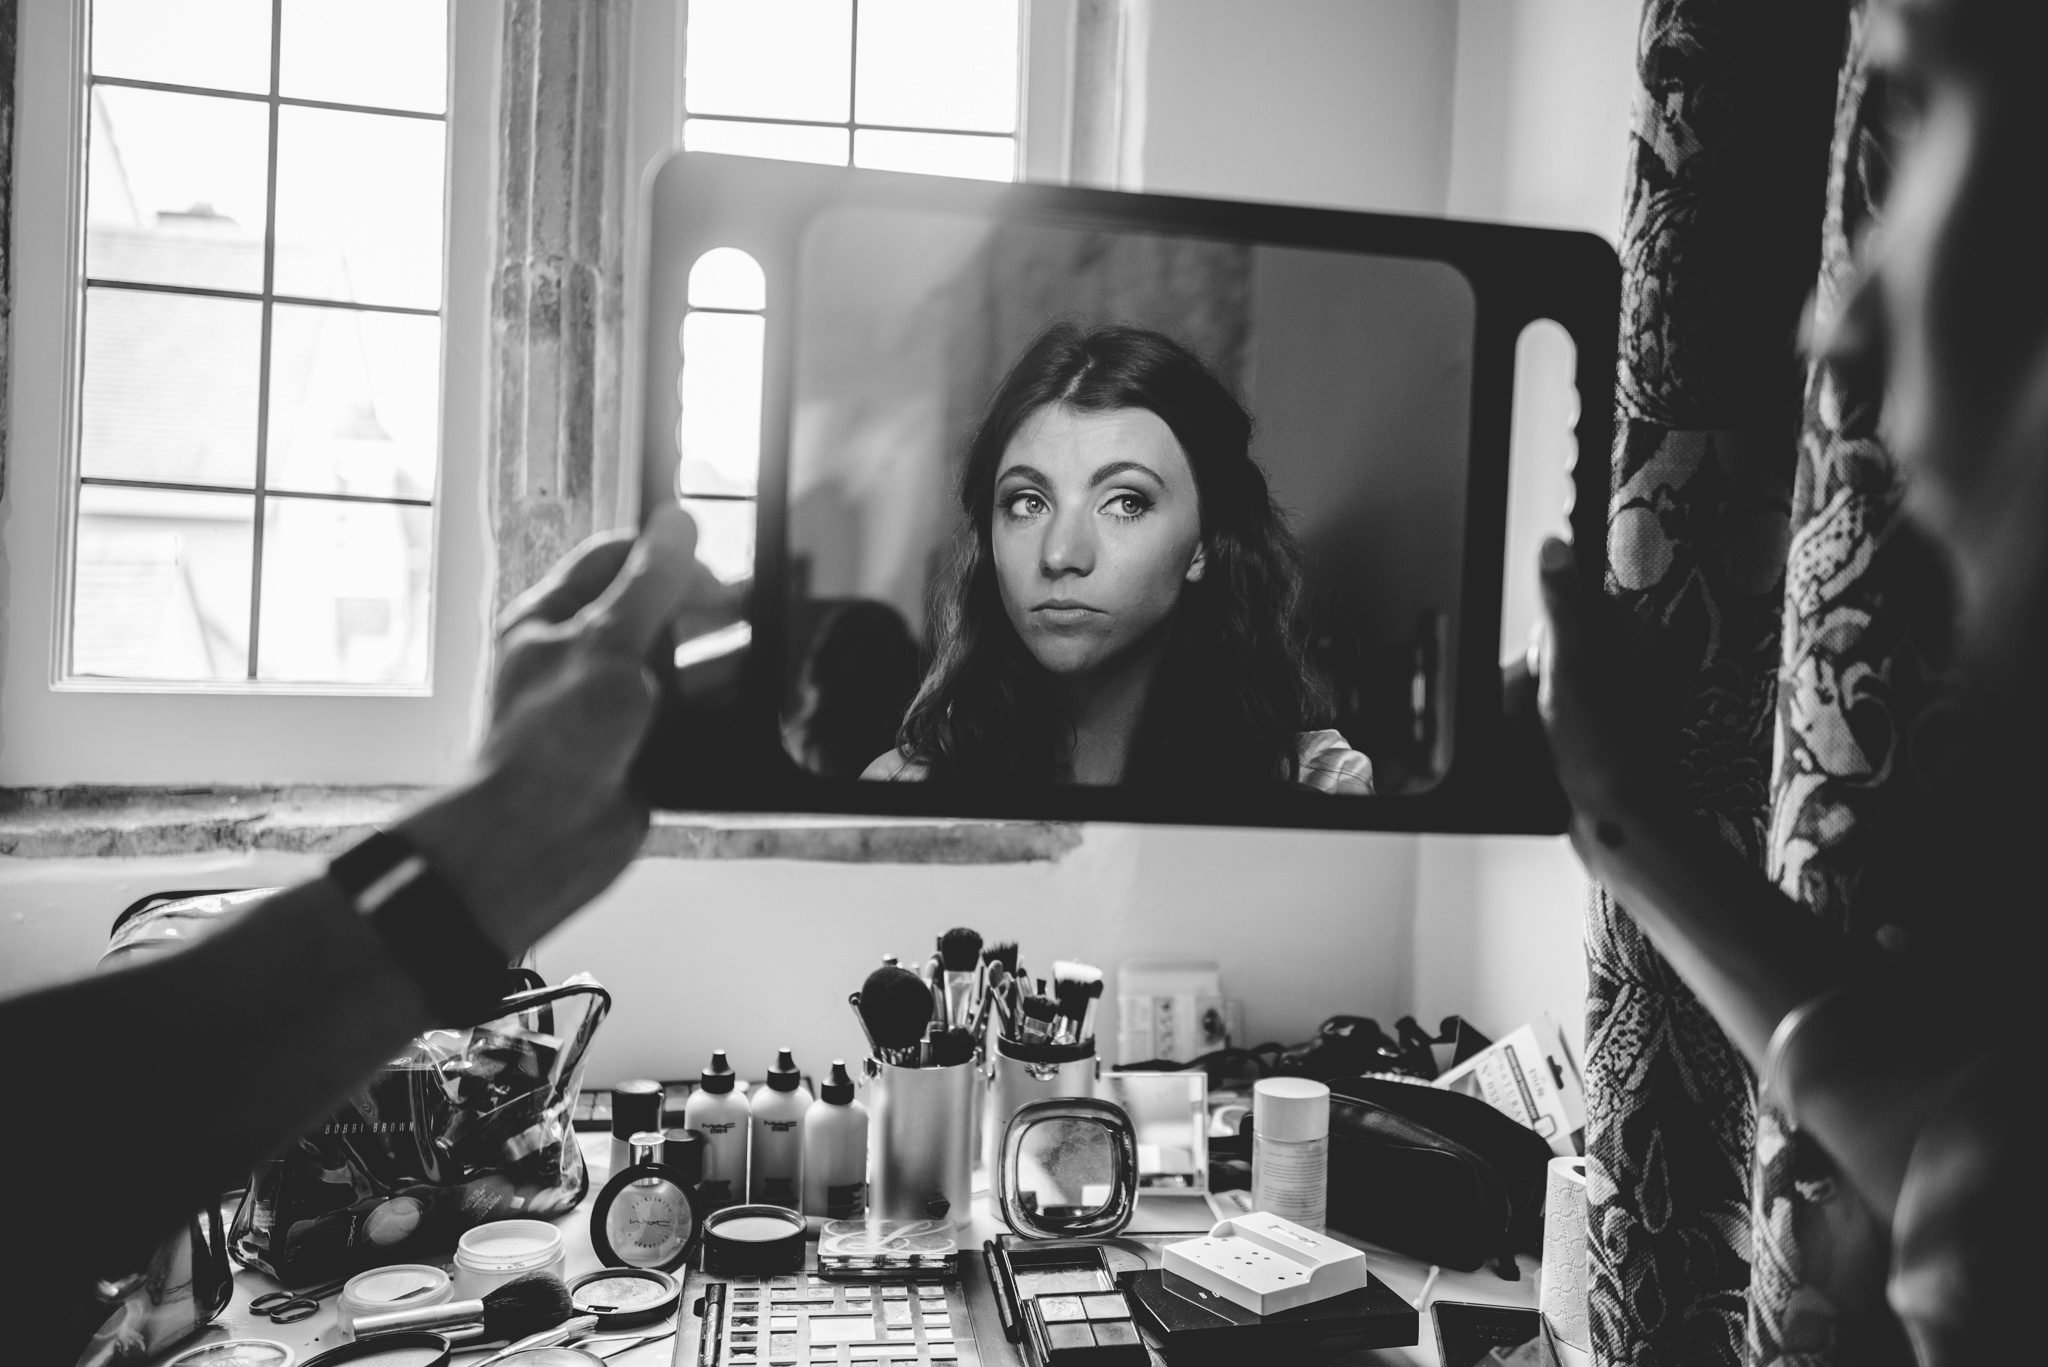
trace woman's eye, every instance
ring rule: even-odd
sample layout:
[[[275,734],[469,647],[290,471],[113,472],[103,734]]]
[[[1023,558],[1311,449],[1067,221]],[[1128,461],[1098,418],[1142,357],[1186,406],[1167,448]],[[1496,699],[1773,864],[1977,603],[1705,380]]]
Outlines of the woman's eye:
[[[1138,494],[1122,493],[1114,496],[1107,502],[1106,509],[1113,516],[1127,520],[1135,519],[1149,510],[1150,502]]]
[[[1043,499],[1037,494],[1029,491],[1022,491],[1010,495],[1004,500],[1003,509],[1010,518],[1026,518],[1038,515],[1045,507]]]

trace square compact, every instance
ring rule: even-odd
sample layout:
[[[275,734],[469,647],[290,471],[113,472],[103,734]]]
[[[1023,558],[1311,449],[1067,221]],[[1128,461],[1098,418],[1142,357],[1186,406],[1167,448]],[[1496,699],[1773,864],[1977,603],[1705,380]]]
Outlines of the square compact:
[[[996,1297],[1033,1367],[1105,1367],[1126,1363],[1139,1367],[1150,1362],[1129,1298],[1119,1289],[1103,1248],[1095,1245],[1060,1245],[1006,1248],[995,1245],[992,1258]]]

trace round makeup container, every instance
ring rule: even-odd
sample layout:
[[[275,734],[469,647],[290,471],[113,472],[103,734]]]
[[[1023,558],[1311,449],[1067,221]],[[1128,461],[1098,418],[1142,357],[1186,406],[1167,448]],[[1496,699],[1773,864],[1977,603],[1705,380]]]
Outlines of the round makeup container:
[[[488,1223],[467,1231],[459,1239],[454,1261],[454,1298],[458,1300],[479,1299],[487,1293],[521,1276],[542,1271],[561,1279],[567,1257],[561,1233],[553,1224],[536,1220],[516,1219]]]
[[[729,1207],[706,1217],[701,1251],[703,1271],[714,1276],[770,1276],[800,1271],[804,1264],[806,1225],[803,1215],[793,1210],[764,1203]]]
[[[302,1367],[448,1367],[452,1357],[452,1342],[441,1334],[419,1331],[404,1331],[381,1335],[342,1344],[306,1361]]]
[[[163,1367],[292,1367],[296,1356],[289,1347],[277,1341],[262,1339],[232,1339],[197,1346],[175,1355]]]
[[[596,1315],[598,1322],[596,1333],[604,1334],[644,1327],[673,1317],[680,1301],[680,1287],[676,1279],[659,1269],[607,1268],[581,1275],[570,1282],[568,1288],[574,1313]]]
[[[354,1320],[359,1315],[377,1314],[392,1310],[437,1305],[454,1299],[453,1284],[448,1274],[439,1268],[424,1264],[397,1264],[364,1271],[349,1279],[337,1300],[337,1323],[343,1336],[352,1336]]]

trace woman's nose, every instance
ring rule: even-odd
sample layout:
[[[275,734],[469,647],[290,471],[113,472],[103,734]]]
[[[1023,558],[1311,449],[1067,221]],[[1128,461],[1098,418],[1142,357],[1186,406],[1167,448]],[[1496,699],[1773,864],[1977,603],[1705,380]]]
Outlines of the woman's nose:
[[[1084,576],[1092,571],[1095,555],[1093,532],[1086,517],[1063,511],[1055,514],[1049,523],[1041,547],[1041,570],[1048,578],[1069,575]]]

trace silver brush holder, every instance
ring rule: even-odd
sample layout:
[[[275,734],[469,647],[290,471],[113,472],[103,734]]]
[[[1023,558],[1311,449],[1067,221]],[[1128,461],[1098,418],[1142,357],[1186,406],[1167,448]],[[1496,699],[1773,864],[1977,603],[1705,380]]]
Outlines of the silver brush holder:
[[[993,1189],[999,1172],[1002,1140],[1008,1121],[1021,1107],[1034,1102],[1094,1096],[1098,1060],[1092,1043],[1072,1045],[1032,1044],[1009,1040],[993,1031],[987,1063],[986,1101],[981,1126],[983,1168]]]
[[[970,1222],[973,1129],[980,1071],[972,1061],[946,1067],[908,1068],[885,1063],[875,1065],[870,1102],[871,1211],[884,1219],[917,1220],[945,1219],[962,1228]]]

